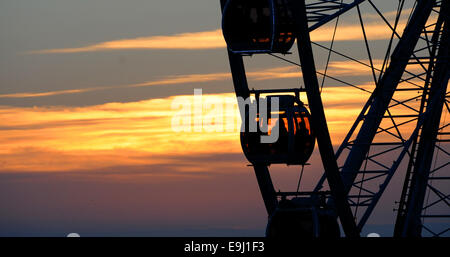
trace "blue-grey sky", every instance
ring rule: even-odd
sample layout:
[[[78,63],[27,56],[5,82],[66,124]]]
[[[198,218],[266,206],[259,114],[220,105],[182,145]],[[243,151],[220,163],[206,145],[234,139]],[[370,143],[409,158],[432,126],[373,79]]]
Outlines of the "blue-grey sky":
[[[180,33],[210,31],[220,28],[220,10],[218,1],[201,0],[185,1],[165,0],[156,1],[132,0],[128,1],[108,0],[77,1],[61,0],[47,0],[31,1],[25,0],[9,1],[3,0],[0,4],[0,31],[3,35],[0,39],[0,94],[31,92],[42,92],[133,84],[160,79],[168,76],[179,75],[228,72],[226,53],[223,48],[189,50],[179,49],[132,49],[71,53],[60,53],[34,54],[29,52],[48,49],[75,48],[103,42],[144,37],[176,35]],[[24,99],[1,98],[1,104],[20,106],[47,105],[90,105],[114,101],[133,101],[156,97],[191,93],[193,88],[200,85],[188,83],[181,85],[161,86],[157,85],[150,88],[114,89],[82,94],[60,95],[56,97],[33,97]],[[361,43],[347,40],[343,44],[336,43],[335,47],[358,58],[367,58]],[[208,92],[232,92],[232,85],[228,82],[211,82],[204,90]],[[249,61],[256,67],[267,67],[287,64],[268,58],[255,58]],[[382,58],[385,50],[385,44],[372,42],[375,58]],[[341,24],[355,24],[357,12],[353,11],[341,19]],[[374,12],[368,5],[361,8],[372,15],[366,18],[367,22],[382,24],[380,19],[374,18]],[[316,54],[318,66],[323,66],[327,52],[318,49]],[[380,9],[391,10],[397,5],[384,3]],[[296,80],[284,81],[289,85],[296,85]],[[262,86],[270,87],[273,83],[261,82]],[[334,60],[341,59],[335,55]]]

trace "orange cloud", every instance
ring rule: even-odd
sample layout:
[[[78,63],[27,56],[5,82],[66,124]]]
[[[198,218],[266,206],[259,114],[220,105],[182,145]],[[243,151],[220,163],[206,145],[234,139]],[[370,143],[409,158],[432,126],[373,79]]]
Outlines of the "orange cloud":
[[[212,31],[196,32],[188,33],[184,33],[166,36],[160,36],[142,37],[130,39],[113,40],[77,48],[69,48],[53,49],[32,51],[28,53],[37,54],[62,53],[94,52],[93,51],[123,50],[130,49],[181,49],[186,50],[207,49],[224,48],[226,45],[223,39],[221,30],[214,30]]]
[[[40,97],[61,95],[70,94],[76,94],[97,91],[112,89],[142,87],[162,85],[169,85],[191,83],[201,83],[213,81],[218,81],[227,79],[231,77],[231,74],[227,73],[213,73],[209,74],[191,74],[185,75],[169,76],[165,78],[157,80],[144,82],[140,83],[108,86],[95,87],[82,89],[67,90],[63,90],[43,92],[30,92],[20,93],[0,94],[0,98],[27,98]]]
[[[42,107],[28,108],[0,107],[0,117],[6,120],[0,128],[3,132],[0,138],[0,161],[2,170],[54,171],[61,170],[80,170],[122,165],[153,165],[170,162],[170,156],[181,156],[191,154],[205,154],[212,152],[232,153],[238,151],[239,143],[230,143],[237,134],[233,133],[210,134],[206,133],[192,133],[185,135],[178,134],[172,131],[171,126],[172,117],[180,111],[169,109],[174,97],[162,99],[156,99],[131,103],[111,103],[102,105],[86,107]],[[190,149],[188,154],[185,149]]]
[[[0,94],[0,98],[27,98],[53,96],[71,94],[75,94],[112,89],[125,88],[145,87],[163,85],[170,85],[192,83],[203,83],[215,81],[223,81],[231,78],[231,74],[228,72],[221,72],[217,73],[195,74],[168,76],[164,78],[140,83],[108,86],[104,86],[80,89],[51,91],[45,92],[28,92],[20,93]],[[300,68],[292,65],[287,66],[256,70],[247,72],[247,75],[250,80],[258,81],[267,80],[293,78],[301,78],[301,73]],[[327,74],[331,76],[341,75],[342,76],[360,74],[370,74],[370,68],[363,66],[352,61],[336,61],[334,62],[330,62]],[[381,60],[374,60],[375,66],[381,66]],[[367,59],[361,61],[368,63]]]
[[[43,92],[34,92],[36,93],[30,92],[18,93],[4,94],[0,94],[0,98],[26,98],[41,97],[52,96],[70,94],[75,94],[93,91],[104,89],[99,87],[97,88],[78,89],[66,90],[53,91]]]
[[[195,117],[189,114],[190,109],[181,109],[173,104],[177,101],[193,102],[193,95],[180,96],[126,103],[109,103],[95,106],[81,107],[41,107],[25,108],[4,106],[0,108],[0,117],[2,121],[0,139],[0,162],[2,171],[64,171],[102,169],[119,166],[167,165],[181,159],[184,163],[177,168],[178,172],[198,172],[207,171],[198,164],[206,162],[193,159],[199,156],[212,154],[216,155],[241,154],[239,139],[239,115],[233,93],[224,94],[204,95],[202,100],[208,104],[203,106],[204,129],[200,132],[178,132],[171,129],[175,117],[191,117],[188,126],[192,128]],[[334,143],[339,144],[349,129],[369,95],[350,87],[326,87],[322,94],[330,130]],[[220,104],[232,104],[232,109],[224,112],[220,119],[206,122],[206,118],[215,117],[218,111],[224,110],[228,107]],[[221,165],[246,165],[243,157],[240,162],[231,164],[226,161],[216,161]],[[215,131],[216,127],[231,121],[231,126],[220,132]],[[406,99],[412,96],[406,92],[399,92],[398,99]],[[407,113],[400,105],[397,113]],[[373,85],[361,85],[367,89],[373,89]]]
[[[355,41],[364,39],[362,34],[361,25],[358,23],[354,25],[342,25],[338,26],[335,37],[335,41]],[[390,39],[392,32],[387,25],[378,23],[374,23],[372,24],[365,24],[366,33],[368,40],[379,40]],[[318,29],[311,32],[311,40],[319,42],[322,41],[331,41],[334,30],[334,27],[326,26],[328,27]],[[402,31],[406,23],[401,23],[398,28],[398,31]]]
[[[218,29],[209,31],[183,33],[179,34],[164,36],[160,36],[140,37],[136,38],[115,40],[102,42],[81,47],[38,50],[27,52],[30,54],[74,53],[87,52],[121,50],[128,50],[135,49],[139,50],[164,49],[195,50],[225,48],[226,44],[223,38],[222,31]],[[360,24],[341,24],[338,29],[334,40],[338,41],[363,40]],[[391,35],[390,29],[384,24],[377,23],[376,22],[365,24],[367,37],[371,40],[389,39]],[[330,41],[334,30],[334,26],[325,26],[310,33],[312,41]],[[397,30],[401,32],[406,23],[401,21]]]

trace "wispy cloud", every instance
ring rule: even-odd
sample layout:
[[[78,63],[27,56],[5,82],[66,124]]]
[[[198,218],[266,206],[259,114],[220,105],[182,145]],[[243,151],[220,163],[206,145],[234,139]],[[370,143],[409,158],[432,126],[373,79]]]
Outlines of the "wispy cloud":
[[[90,88],[66,90],[60,90],[44,92],[26,92],[18,93],[0,94],[0,98],[30,98],[54,96],[72,94],[77,94],[112,89],[145,87],[163,85],[171,85],[193,83],[203,83],[215,81],[222,81],[231,79],[231,74],[228,72],[219,72],[217,73],[195,74],[178,75],[168,76],[163,78],[150,81],[146,81],[141,83],[105,86],[94,87]],[[247,76],[251,80],[257,81],[292,78],[299,78],[301,75],[300,68],[293,66],[283,66],[272,68],[255,70],[247,72]],[[370,68],[348,61],[338,61],[334,62],[330,62],[328,73],[330,75],[353,75],[359,73],[365,73],[370,72]],[[375,65],[381,63],[381,60],[374,60]]]
[[[32,51],[28,53],[35,54],[64,53],[92,52],[97,51],[124,50],[129,49],[181,49],[186,50],[207,49],[222,48],[226,46],[225,41],[224,41],[220,30],[212,30],[214,31],[209,31],[186,33],[164,36],[159,36],[143,37],[128,39],[123,39],[103,42],[76,48],[70,48],[52,49]]]
[[[163,36],[158,36],[142,37],[127,39],[123,39],[101,42],[80,47],[48,49],[27,52],[30,54],[40,54],[73,53],[102,51],[123,50],[134,50],[168,49],[191,50],[209,49],[226,48],[221,29],[208,31],[183,33]],[[363,40],[360,24],[344,24],[339,26],[335,38],[336,41]],[[365,25],[368,38],[373,40],[388,39],[391,34],[390,30],[385,24],[375,23],[370,23]],[[314,41],[330,41],[333,34],[334,27],[327,26],[311,32],[311,39]],[[405,23],[402,22],[399,27],[399,32],[403,28]]]
[[[205,160],[189,162],[188,156],[239,154],[241,150],[239,139],[239,113],[235,105],[231,111],[224,108],[223,120],[214,122],[234,121],[233,130],[220,132],[214,130],[198,132],[178,132],[171,130],[173,117],[191,117],[191,122],[194,119],[188,111],[169,108],[177,98],[193,102],[193,95],[185,95],[125,103],[109,103],[100,105],[83,107],[37,107],[29,108],[0,106],[0,117],[2,121],[0,137],[0,170],[9,172],[20,171],[46,171],[51,172],[64,171],[102,169],[114,166],[123,166],[164,165],[184,161],[178,172],[203,172],[207,169],[198,168]],[[340,142],[352,124],[369,95],[350,87],[330,87],[324,89],[322,96],[329,126],[335,144]],[[203,102],[229,104],[229,98],[236,104],[233,93],[204,95]],[[204,104],[203,111],[204,118],[215,114],[213,109]],[[230,168],[231,164],[224,160],[222,165]],[[360,85],[369,89],[374,87],[369,84]],[[402,92],[404,100],[411,97]],[[212,129],[215,124],[203,124]],[[238,164],[242,166],[243,158]]]
[[[176,97],[168,97],[137,102],[123,103],[110,103],[101,105],[85,107],[40,107],[30,108],[8,107],[0,107],[0,119],[4,120],[0,126],[1,133],[0,138],[0,171],[56,171],[81,170],[114,166],[141,165],[160,165],[173,162],[173,158],[181,158],[186,154],[186,146],[190,149],[188,154],[193,155],[213,153],[237,153],[240,149],[239,142],[235,142],[236,132],[231,133],[200,133],[178,134],[171,129],[172,117],[181,111],[169,108]],[[233,97],[230,94],[210,97]],[[188,98],[193,96],[178,96]]]
[[[4,94],[0,94],[0,98],[32,98],[39,97],[54,96],[58,95],[75,94],[93,91],[104,89],[99,87],[97,88],[78,89],[66,90],[51,91],[45,92],[34,92],[36,93],[30,92],[18,93]]]
[[[20,93],[0,94],[0,98],[31,98],[52,96],[83,93],[97,91],[112,89],[127,88],[144,87],[160,85],[172,85],[176,84],[197,83],[216,81],[223,80],[230,78],[232,76],[228,73],[211,73],[209,74],[196,74],[180,75],[168,76],[164,78],[158,80],[142,82],[143,83],[128,84],[108,86],[102,86],[89,88],[68,90],[60,90],[44,92],[28,92]]]
[[[338,26],[335,37],[335,41],[356,41],[363,40],[363,36],[361,27],[358,23],[353,25],[344,25]],[[365,25],[366,34],[369,40],[382,40],[389,39],[392,33],[388,27],[384,24],[376,23],[366,24]],[[321,41],[331,41],[334,30],[334,27],[327,26],[327,27],[315,30],[311,34],[311,40],[320,42]],[[399,32],[404,27],[404,23],[399,25]]]
[[[194,74],[180,75],[168,76],[164,78],[152,81],[148,81],[140,83],[108,86],[103,86],[80,89],[66,90],[61,90],[42,92],[30,92],[18,93],[0,94],[0,98],[31,98],[52,96],[72,94],[77,94],[96,91],[125,88],[130,88],[145,87],[161,85],[172,85],[176,84],[197,83],[201,83],[215,81],[219,81],[228,79],[232,76],[228,73],[212,73],[208,74]]]

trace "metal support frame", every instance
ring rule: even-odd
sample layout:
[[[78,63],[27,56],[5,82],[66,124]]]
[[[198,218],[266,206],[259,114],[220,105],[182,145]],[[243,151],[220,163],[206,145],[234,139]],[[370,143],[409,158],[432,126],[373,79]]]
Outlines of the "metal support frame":
[[[313,115],[312,125],[318,136],[318,141],[319,147],[322,157],[326,175],[332,188],[331,193],[336,202],[340,203],[337,208],[337,214],[339,215],[344,231],[348,237],[353,237],[360,236],[352,216],[350,207],[345,197],[343,185],[341,180],[325,118],[319,90],[309,34],[310,31],[323,25],[362,2],[364,0],[356,0],[349,4],[344,4],[343,1],[331,0],[333,1],[320,0],[318,5],[316,5],[310,9],[315,9],[314,14],[319,16],[315,18],[307,18],[307,12],[304,0],[295,1],[297,11],[300,15],[298,20],[298,25],[301,26],[301,35],[297,42],[303,42],[298,45],[300,54],[301,62],[307,64],[303,70],[303,75],[305,82],[310,108]],[[268,167],[263,165],[253,165],[258,183],[268,214],[271,215],[278,205],[277,195],[273,186]],[[236,96],[246,98],[250,97],[250,91],[248,87],[242,55],[228,51],[229,60]],[[312,21],[316,22],[314,27],[308,27],[308,21]],[[227,0],[220,0],[222,11]],[[322,4],[334,4],[331,6],[326,6]],[[246,114],[241,113],[241,116]]]
[[[229,61],[231,70],[234,88],[237,97],[241,97],[244,99],[250,98],[250,92],[246,76],[245,68],[243,60],[242,55],[234,53],[228,50]],[[266,209],[269,215],[275,210],[278,203],[277,199],[270,174],[267,166],[256,165],[254,169],[257,180]],[[225,5],[226,0],[220,0],[222,12]],[[245,113],[241,113],[241,117],[245,117]]]
[[[347,237],[358,237],[359,235],[350,207],[348,203],[335,157],[321,99],[310,38],[308,28],[308,23],[306,13],[306,8],[304,0],[295,1],[294,8],[294,17],[296,17],[297,29],[297,43],[307,97],[312,117],[311,125],[317,136],[318,145],[326,177],[332,193],[333,199],[336,203],[336,210],[340,219],[343,229]]]
[[[449,26],[450,19],[448,13],[450,9],[448,1],[444,1],[441,8],[443,23],[443,27],[438,54],[436,60],[436,66],[434,72],[429,94],[429,101],[426,108],[430,110],[430,115],[427,116],[423,126],[421,136],[418,145],[417,153],[412,178],[410,182],[410,190],[408,196],[406,212],[402,213],[400,220],[401,224],[397,229],[401,236],[406,237],[417,237],[421,236],[423,226],[421,219],[423,217],[424,203],[427,189],[430,187],[429,182],[431,167],[433,160],[442,112],[432,110],[441,110],[444,106],[447,87],[450,75],[450,45]],[[450,218],[450,215],[446,214],[437,216]],[[439,200],[444,200],[449,196],[441,196]]]
[[[347,3],[341,0],[318,0],[318,1],[311,3],[305,5],[307,12],[308,21],[316,23],[310,26],[309,27],[309,31],[312,31],[327,23],[342,14],[346,12],[365,1],[366,0],[355,0],[351,3]]]
[[[351,151],[348,156],[342,169],[342,175],[347,193],[349,192],[367,155],[373,140],[376,134],[385,113],[388,108],[398,84],[408,63],[409,59],[404,57],[412,55],[422,30],[426,23],[433,7],[435,1],[427,1],[421,0],[418,4],[404,32],[391,57],[391,62],[384,75],[380,80],[374,93],[374,97]]]
[[[278,197],[321,194],[324,182],[328,181],[331,197],[328,206],[337,212],[345,233],[348,237],[359,236],[359,232],[367,222],[386,188],[404,159],[410,158],[404,188],[398,209],[398,216],[396,224],[396,235],[417,236],[423,229],[435,236],[448,232],[450,228],[442,232],[435,233],[421,223],[420,219],[442,218],[450,215],[439,213],[425,213],[426,209],[442,201],[449,206],[450,196],[431,185],[432,181],[450,180],[450,176],[433,176],[436,172],[450,165],[450,161],[432,168],[433,150],[443,153],[450,158],[450,153],[435,142],[450,142],[448,139],[436,140],[437,135],[450,135],[444,128],[450,128],[450,123],[440,127],[440,119],[442,107],[450,113],[450,96],[443,87],[447,85],[449,76],[448,37],[448,1],[432,0],[418,0],[402,36],[396,30],[404,0],[400,0],[395,25],[391,25],[371,0],[367,1],[392,31],[392,37],[381,69],[374,67],[359,6],[365,0],[297,0],[292,2],[298,28],[297,35],[298,49],[301,65],[295,63],[280,56],[273,56],[301,67],[309,105],[312,116],[311,125],[317,135],[318,145],[324,168],[324,174],[313,192],[275,192],[267,165],[253,165],[255,173],[268,214],[271,215],[278,205]],[[370,97],[338,150],[334,153],[324,113],[316,74],[370,93]],[[319,44],[310,41],[309,32],[323,25],[354,7],[357,7],[370,64],[367,64]],[[312,44],[371,68],[376,88],[373,92],[315,70]],[[246,98],[250,96],[242,56],[228,51],[230,64],[236,96]],[[417,92],[416,96],[403,99],[393,96],[397,92]],[[436,195],[438,199],[425,204],[425,195],[428,190]],[[433,24],[427,24],[432,14],[440,13],[438,21]],[[393,37],[400,39],[391,56],[390,53]],[[421,67],[422,71],[417,72],[408,70],[409,65]],[[338,162],[339,158],[345,160],[339,174]],[[412,132],[402,128],[412,125],[416,123]],[[414,101],[421,101],[420,108],[415,107]],[[382,140],[384,135],[390,136],[392,140]],[[396,108],[405,108],[401,113],[396,113]],[[447,30],[447,34],[442,32],[442,23]],[[365,208],[362,213],[358,214],[358,208]],[[426,42],[425,46],[420,46],[419,42]],[[221,0],[222,9],[226,0]],[[383,160],[384,156],[389,156],[389,160]],[[441,50],[444,45],[448,52]],[[389,121],[393,125],[385,125]],[[354,207],[354,214],[350,207]]]
[[[418,44],[409,56],[401,55],[403,59],[407,61],[403,76],[395,86],[393,93],[409,92],[418,94],[407,98],[393,95],[384,111],[380,108],[378,127],[374,128],[374,138],[364,146],[370,149],[363,158],[362,162],[349,181],[350,189],[348,199],[354,208],[354,215],[360,230],[365,225],[402,161],[409,158],[409,165],[404,188],[398,209],[398,216],[396,224],[396,232],[399,226],[403,227],[401,220],[406,212],[405,202],[411,188],[415,188],[410,181],[409,169],[415,168],[416,156],[421,155],[417,153],[417,142],[420,137],[425,118],[435,112],[441,113],[442,108],[437,107],[431,112],[430,99],[430,83],[435,80],[434,75],[436,63],[447,63],[449,58],[436,60],[437,49],[442,45],[443,35],[442,25],[445,15],[449,11],[441,10],[441,1],[435,1],[432,7],[432,13],[439,15],[435,23],[432,18],[427,18],[427,24],[418,28],[421,32],[416,36],[422,45]],[[357,151],[354,147],[361,147],[354,138],[357,127],[368,119],[374,119],[367,115],[369,108],[373,108],[375,98],[381,94],[377,91],[381,87],[374,76],[377,88],[372,94],[336,153],[336,157],[348,161],[348,152]],[[424,209],[435,205],[440,202],[448,203],[449,196],[433,187],[432,192],[438,197],[430,204],[425,204]],[[393,32],[393,37],[402,38],[395,30],[396,25],[392,26],[382,15],[382,14],[370,0],[369,2]],[[448,229],[442,232],[434,233],[428,228],[424,227],[425,230],[435,236],[444,234]],[[443,216],[441,212],[436,215],[420,215],[429,219]],[[315,190],[320,190],[326,178],[322,177]],[[443,170],[450,162],[446,162],[433,170]],[[372,72],[377,71],[385,77],[384,69],[378,70],[371,65]],[[395,65],[395,59],[401,58],[394,53],[390,66]],[[416,122],[414,130],[410,133],[407,127]],[[382,141],[378,138],[388,135],[392,139]],[[422,71],[409,71],[407,67],[415,68],[419,67]],[[449,156],[448,152],[437,146],[437,150]],[[447,135],[443,129],[448,125],[444,125],[441,129],[440,135]],[[441,176],[433,179],[442,181],[448,177]],[[417,109],[415,102],[422,99],[421,104]],[[367,133],[367,130],[359,129],[360,133]],[[404,109],[400,112],[395,109],[400,107]],[[370,50],[365,39],[369,56]],[[358,213],[359,209],[363,209],[363,213]],[[440,97],[446,95],[445,90]],[[419,5],[418,10],[423,11]],[[393,125],[386,127],[388,123]],[[401,235],[397,231],[395,235]],[[360,20],[362,25],[361,15]]]

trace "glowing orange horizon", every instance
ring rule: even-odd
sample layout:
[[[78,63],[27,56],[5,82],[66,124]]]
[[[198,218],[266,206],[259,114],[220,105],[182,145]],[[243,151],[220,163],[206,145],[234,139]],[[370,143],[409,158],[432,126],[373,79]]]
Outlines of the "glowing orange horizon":
[[[4,133],[0,134],[0,154],[1,171],[48,171],[46,172],[98,169],[116,166],[157,165],[168,163],[179,157],[205,155],[242,153],[239,141],[239,113],[236,107],[224,114],[223,119],[236,122],[232,131],[214,132],[214,126],[221,123],[216,121],[210,124],[209,132],[206,128],[200,132],[174,132],[171,127],[175,115],[185,115],[179,107],[169,108],[176,100],[193,101],[193,95],[184,95],[126,103],[113,103],[84,107],[35,107],[29,108],[0,106],[0,117],[3,122],[2,129]],[[334,144],[340,144],[369,95],[350,87],[332,87],[324,89],[322,96],[325,104],[325,109],[332,138]],[[225,94],[203,95],[204,102],[215,103],[233,100],[235,96],[231,93]],[[215,116],[218,109],[203,105],[203,117]],[[197,166],[195,170],[199,172],[203,170]],[[187,164],[185,170],[192,171]],[[373,88],[370,84],[362,87]],[[236,165],[246,165],[245,162]]]

